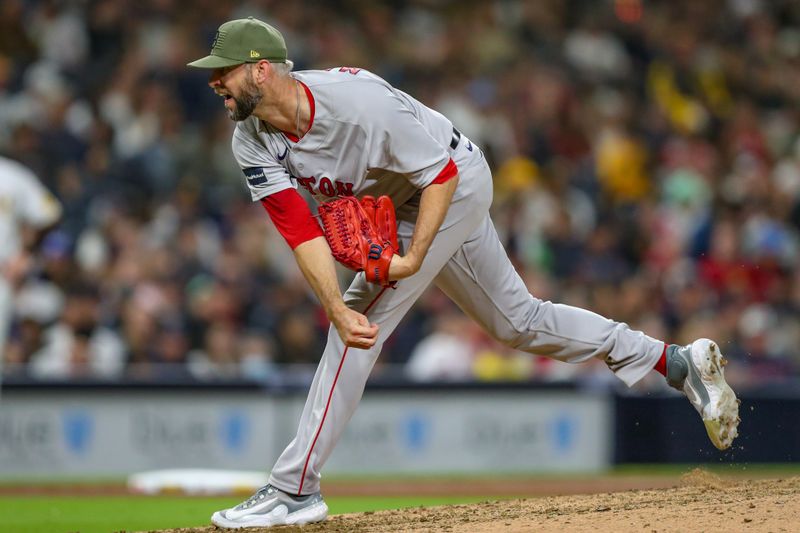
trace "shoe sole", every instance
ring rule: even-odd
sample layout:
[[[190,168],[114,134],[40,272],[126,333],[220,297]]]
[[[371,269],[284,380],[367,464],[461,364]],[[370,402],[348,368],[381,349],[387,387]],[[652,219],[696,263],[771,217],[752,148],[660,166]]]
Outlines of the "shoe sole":
[[[728,449],[738,434],[738,425],[740,421],[738,414],[739,401],[734,392],[725,380],[723,368],[727,363],[716,343],[707,339],[701,339],[692,344],[691,351],[693,363],[699,372],[702,383],[708,394],[710,400],[703,408],[701,415],[709,438],[718,449],[723,450]]]
[[[243,518],[239,520],[230,520],[223,516],[221,512],[216,512],[211,516],[211,521],[214,525],[225,528],[236,529],[254,527],[269,527],[287,525],[296,525],[300,526],[323,521],[327,518],[328,512],[327,504],[323,501],[286,515],[279,513],[269,513],[265,515],[256,515],[251,518]]]

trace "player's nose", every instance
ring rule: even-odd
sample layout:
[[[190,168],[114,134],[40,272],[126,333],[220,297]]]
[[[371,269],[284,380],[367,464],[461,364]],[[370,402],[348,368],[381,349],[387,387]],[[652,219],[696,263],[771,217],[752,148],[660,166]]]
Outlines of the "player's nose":
[[[208,85],[213,89],[218,87],[221,85],[221,81],[222,73],[221,69],[213,69],[209,77]]]

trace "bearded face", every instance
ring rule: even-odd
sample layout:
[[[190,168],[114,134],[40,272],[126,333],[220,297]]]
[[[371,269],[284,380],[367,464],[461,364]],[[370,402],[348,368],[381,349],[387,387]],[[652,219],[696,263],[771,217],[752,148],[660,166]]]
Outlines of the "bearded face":
[[[251,70],[247,68],[245,77],[240,92],[239,96],[230,95],[234,103],[232,108],[225,105],[229,118],[235,121],[242,121],[250,117],[262,99],[262,95],[254,81]]]

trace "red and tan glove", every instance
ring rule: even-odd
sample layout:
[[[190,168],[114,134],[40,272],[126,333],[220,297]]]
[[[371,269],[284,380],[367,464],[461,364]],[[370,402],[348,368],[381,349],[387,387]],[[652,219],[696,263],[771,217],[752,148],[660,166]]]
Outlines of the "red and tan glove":
[[[363,206],[356,197],[345,197],[321,204],[318,210],[324,233],[335,259],[351,270],[364,271],[367,281],[386,287],[394,285],[388,280],[390,263],[397,249],[396,223],[393,205],[389,197],[383,196],[376,201],[373,197],[365,197]]]

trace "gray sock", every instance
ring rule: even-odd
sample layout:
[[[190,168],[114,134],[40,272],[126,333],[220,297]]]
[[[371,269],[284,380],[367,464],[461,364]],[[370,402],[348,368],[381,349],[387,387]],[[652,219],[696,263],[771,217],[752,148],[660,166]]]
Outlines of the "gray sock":
[[[666,348],[666,382],[672,387],[678,390],[682,391],[684,382],[688,374],[688,365],[685,359],[677,352],[682,347],[672,344]]]

